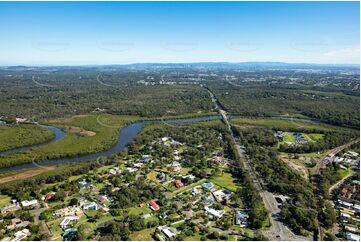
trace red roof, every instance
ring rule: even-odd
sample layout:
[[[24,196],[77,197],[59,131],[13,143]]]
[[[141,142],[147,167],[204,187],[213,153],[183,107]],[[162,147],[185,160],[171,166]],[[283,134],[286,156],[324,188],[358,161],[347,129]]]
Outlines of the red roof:
[[[152,200],[148,202],[149,206],[154,210],[159,210],[160,208],[160,206],[153,200]]]
[[[183,187],[184,186],[182,182],[180,181],[182,180],[175,180],[173,181],[177,189],[178,188]]]
[[[45,201],[49,201],[53,199],[55,195],[54,193],[48,193],[45,197]]]

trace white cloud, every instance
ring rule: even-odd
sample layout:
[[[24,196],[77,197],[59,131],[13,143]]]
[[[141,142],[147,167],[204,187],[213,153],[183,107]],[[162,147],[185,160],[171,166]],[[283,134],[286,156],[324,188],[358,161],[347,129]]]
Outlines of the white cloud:
[[[356,64],[360,62],[360,47],[352,47],[350,48],[346,48],[334,50],[327,52],[323,53],[323,58],[327,60],[328,60],[329,63],[337,63],[352,64],[356,63]]]

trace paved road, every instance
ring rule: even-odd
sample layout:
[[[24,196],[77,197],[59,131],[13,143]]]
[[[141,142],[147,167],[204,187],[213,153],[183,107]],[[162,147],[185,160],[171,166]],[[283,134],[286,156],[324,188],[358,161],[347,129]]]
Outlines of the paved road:
[[[348,143],[335,148],[327,152],[319,161],[315,166],[313,170],[313,174],[320,174],[321,170],[325,168],[329,161],[325,158],[332,157],[333,157],[338,153],[347,148],[353,144],[360,141],[359,140],[359,139],[355,140],[354,140]]]
[[[271,222],[271,228],[263,233],[268,239],[273,240],[288,240],[286,241],[294,240],[298,241],[311,240],[310,238],[295,235],[291,230],[280,221],[277,218],[279,214],[280,210],[277,205],[277,202],[274,197],[272,193],[268,192],[263,189],[261,181],[256,175],[244,151],[239,144],[237,144],[236,140],[232,131],[228,116],[226,111],[221,108],[219,102],[215,96],[208,88],[204,86],[208,91],[211,97],[212,101],[216,106],[222,116],[222,118],[228,129],[235,144],[236,144],[237,150],[243,162],[245,168],[254,183],[255,186],[259,193],[262,198],[266,208],[271,214],[270,218]]]

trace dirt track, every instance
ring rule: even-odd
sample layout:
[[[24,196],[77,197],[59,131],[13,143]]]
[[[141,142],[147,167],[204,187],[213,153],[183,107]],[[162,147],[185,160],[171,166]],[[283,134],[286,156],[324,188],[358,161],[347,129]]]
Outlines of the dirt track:
[[[49,167],[46,167],[38,169],[34,169],[22,172],[17,174],[4,177],[0,178],[0,184],[1,184],[12,181],[22,179],[24,179],[38,175],[45,172],[50,171],[56,168],[53,166]]]

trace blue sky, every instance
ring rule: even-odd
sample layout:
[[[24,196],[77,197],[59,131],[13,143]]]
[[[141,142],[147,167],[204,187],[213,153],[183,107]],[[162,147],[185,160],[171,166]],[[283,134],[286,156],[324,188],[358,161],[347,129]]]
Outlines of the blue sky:
[[[359,2],[0,2],[0,65],[26,64],[28,65],[117,64],[141,62],[185,62],[218,61],[240,62],[247,61],[274,61],[312,63],[344,64],[359,63],[360,21]]]

